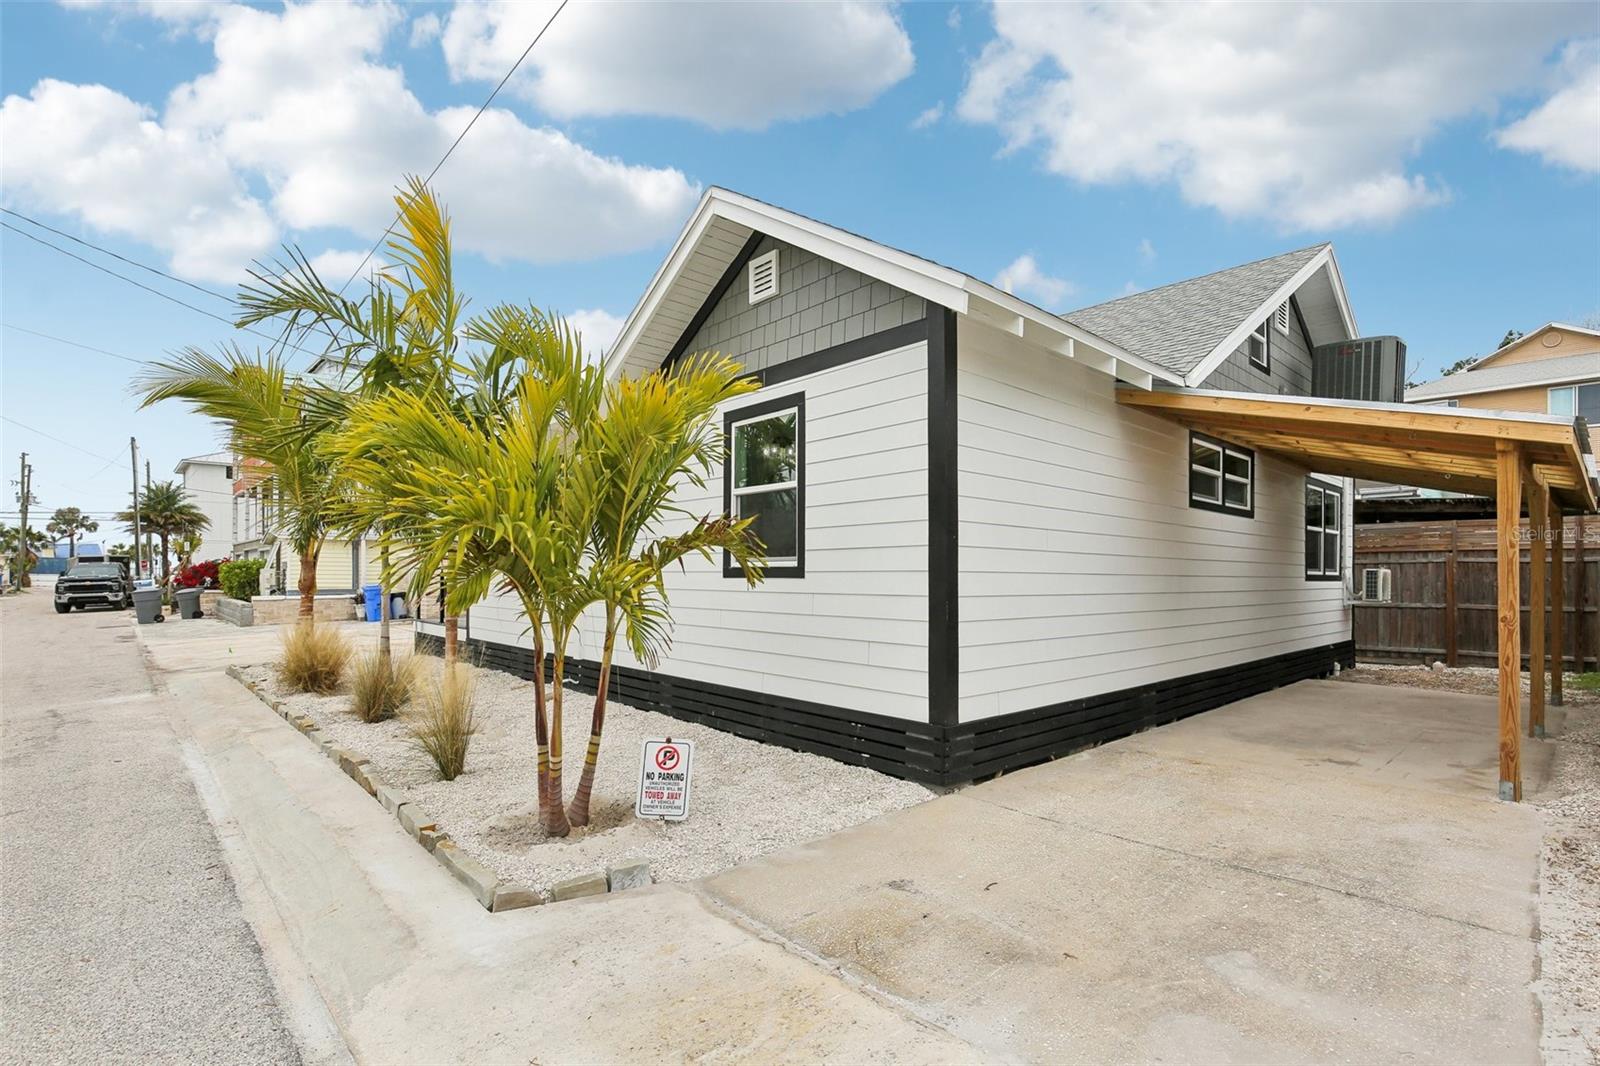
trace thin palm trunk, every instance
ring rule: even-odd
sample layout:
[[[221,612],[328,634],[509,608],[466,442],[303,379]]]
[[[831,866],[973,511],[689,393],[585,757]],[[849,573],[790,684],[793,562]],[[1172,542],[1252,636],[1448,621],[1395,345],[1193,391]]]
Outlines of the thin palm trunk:
[[[382,659],[387,660],[391,659],[391,646],[389,592],[382,575],[380,575],[380,617],[379,654]],[[383,574],[387,574],[389,567],[389,550],[386,544],[381,551],[381,567]]]
[[[545,653],[542,623],[536,622],[534,629],[534,646],[535,724],[537,759],[536,772],[538,803],[541,819],[545,819],[551,804],[549,782],[549,734],[546,697]]]
[[[458,615],[447,615],[444,621],[444,661],[447,666],[456,663],[458,656]]]
[[[300,619],[314,619],[315,599],[317,584],[317,562],[320,551],[320,545],[314,545],[300,554],[300,575],[298,585],[300,598],[297,615]]]
[[[597,684],[591,722],[591,733],[580,778],[568,811],[568,821],[575,826],[586,826],[590,819],[590,803],[595,771],[602,738],[608,694],[609,680],[617,630],[617,621],[614,610],[608,610],[600,673]]]
[[[564,837],[570,833],[570,824],[565,811],[562,772],[563,692],[566,638],[558,636],[555,641],[552,681],[548,784],[548,805],[543,813],[544,827],[550,836]]]

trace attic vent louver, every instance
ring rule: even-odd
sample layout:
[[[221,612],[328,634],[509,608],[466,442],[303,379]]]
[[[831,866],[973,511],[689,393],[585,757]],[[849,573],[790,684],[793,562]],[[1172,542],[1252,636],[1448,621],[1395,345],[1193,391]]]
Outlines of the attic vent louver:
[[[779,290],[779,249],[774,249],[749,261],[748,282],[749,304],[754,304],[778,294]]]
[[[1285,334],[1289,333],[1289,305],[1286,300],[1278,306],[1275,313],[1275,324],[1278,332]]]

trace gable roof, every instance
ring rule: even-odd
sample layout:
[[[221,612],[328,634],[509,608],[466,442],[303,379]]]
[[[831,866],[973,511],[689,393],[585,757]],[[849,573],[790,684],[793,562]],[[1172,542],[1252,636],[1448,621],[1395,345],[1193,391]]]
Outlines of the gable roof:
[[[1549,359],[1478,368],[1482,364],[1406,390],[1406,402],[1413,402],[1452,398],[1508,389],[1600,379],[1600,351]]]
[[[1559,330],[1567,333],[1583,335],[1600,340],[1600,330],[1564,323],[1552,321],[1543,325],[1512,342],[1479,359],[1466,369],[1473,371],[1485,367],[1493,361],[1514,350],[1526,346],[1532,341],[1552,330]]]
[[[1156,363],[1182,378],[1186,385],[1198,385],[1274,309],[1320,271],[1325,271],[1344,336],[1325,339],[1352,339],[1357,333],[1339,275],[1331,243],[1322,243],[1065,313],[1065,318]]]
[[[607,358],[608,374],[647,373],[656,370],[693,323],[708,298],[724,284],[753,233],[762,233],[868,275],[992,327],[1016,335],[1140,387],[1149,388],[1156,379],[1178,384],[1179,376],[1158,363],[963,272],[720,187],[710,187],[625,323]]]
[[[229,452],[220,451],[211,453],[189,457],[179,461],[174,468],[174,474],[182,474],[185,466],[206,464],[227,466],[234,464],[234,456]]]

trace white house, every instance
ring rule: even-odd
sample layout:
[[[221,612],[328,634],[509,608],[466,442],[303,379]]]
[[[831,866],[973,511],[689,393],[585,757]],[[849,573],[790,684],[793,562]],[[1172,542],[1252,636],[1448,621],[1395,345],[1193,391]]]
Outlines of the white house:
[[[749,590],[731,564],[694,561],[668,579],[676,630],[670,654],[651,672],[620,651],[611,690],[618,699],[719,728],[929,782],[956,783],[1031,763],[1353,663],[1348,479],[1410,463],[1427,479],[1494,477],[1494,440],[1471,416],[1386,403],[1313,398],[1313,348],[1359,336],[1331,245],[1321,244],[1067,314],[1052,314],[959,271],[720,188],[708,192],[625,324],[607,362],[610,374],[646,374],[707,348],[736,357],[764,387],[727,405],[722,417],[730,459],[701,495],[681,501],[690,512],[752,515],[773,559],[764,584]],[[1586,473],[1568,460],[1588,443],[1569,420],[1507,415],[1492,431],[1548,459],[1550,489],[1578,507],[1594,503]],[[468,611],[461,635],[486,663],[531,675],[531,642],[514,602],[494,595]],[[576,683],[594,685],[600,627],[589,617],[574,645]],[[1425,429],[1445,473],[1394,442],[1400,418]],[[437,615],[419,620],[418,643],[432,648],[442,630]],[[757,440],[766,461],[747,461]]]
[[[200,550],[193,556],[197,560],[222,559],[232,555],[235,540],[233,491],[234,459],[230,452],[217,452],[183,459],[174,467],[174,474],[180,477],[184,489],[209,520],[210,525],[203,535]]]

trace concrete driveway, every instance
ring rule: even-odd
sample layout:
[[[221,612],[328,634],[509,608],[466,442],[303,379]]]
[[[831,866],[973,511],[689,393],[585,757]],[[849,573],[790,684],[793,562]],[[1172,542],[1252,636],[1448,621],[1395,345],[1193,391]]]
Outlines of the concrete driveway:
[[[975,787],[714,877],[702,885],[715,899],[807,953],[838,963],[854,977],[987,1053],[1033,1061],[1353,1061],[1538,1062],[1539,1014],[1529,986],[1536,975],[1539,819],[1532,807],[1498,802],[1493,698],[1325,682],[1301,684]],[[1549,747],[1531,742],[1523,749],[1527,793],[1535,796],[1549,769]]]

